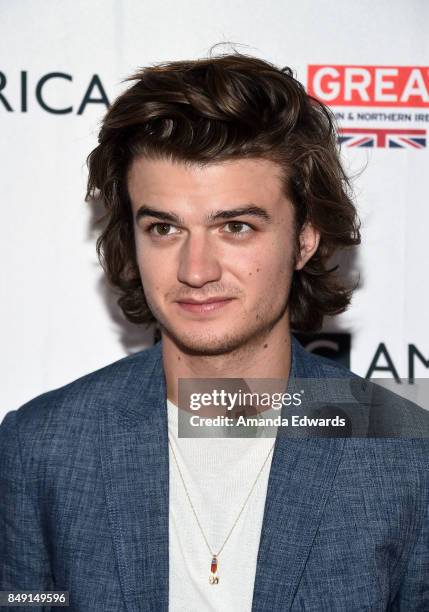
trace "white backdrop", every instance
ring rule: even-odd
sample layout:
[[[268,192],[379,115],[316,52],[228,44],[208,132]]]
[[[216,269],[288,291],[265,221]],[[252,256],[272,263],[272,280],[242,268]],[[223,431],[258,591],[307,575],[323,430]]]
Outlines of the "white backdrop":
[[[145,0],[15,0],[0,0],[0,43],[1,269],[1,305],[2,373],[0,417],[36,395],[59,386],[151,343],[152,333],[125,323],[105,282],[95,254],[95,235],[88,206],[84,201],[87,155],[95,145],[99,121],[104,113],[103,92],[111,102],[124,87],[121,81],[138,67],[162,61],[203,57],[214,43],[233,40],[238,49],[295,69],[299,79],[309,87],[309,66],[390,67],[394,72],[378,73],[378,85],[354,91],[362,99],[368,97],[363,110],[374,115],[358,119],[356,97],[348,105],[344,83],[340,84],[342,103],[333,109],[345,115],[340,123],[349,139],[343,147],[344,162],[350,173],[365,169],[355,183],[356,198],[363,223],[363,243],[353,264],[361,271],[362,287],[356,294],[351,309],[335,321],[326,321],[326,331],[341,330],[351,335],[350,366],[363,377],[382,342],[400,377],[407,377],[409,344],[422,354],[414,360],[415,376],[427,378],[429,371],[423,361],[429,359],[427,256],[429,217],[427,190],[429,156],[424,137],[429,125],[429,98],[423,91],[429,84],[429,3],[424,0],[359,0],[341,3],[337,0],[261,1],[255,0],[191,0],[158,2]],[[404,133],[390,139],[391,146],[377,147],[371,131],[382,127],[420,130],[419,135]],[[397,67],[419,67],[419,76],[414,76],[415,97],[401,102],[406,73]],[[371,67],[357,72],[357,79],[375,78]],[[326,76],[321,86],[326,95],[336,93]],[[347,132],[348,128],[369,130],[367,134]],[[388,116],[407,112],[411,119]],[[381,355],[377,365],[386,365],[385,355]]]

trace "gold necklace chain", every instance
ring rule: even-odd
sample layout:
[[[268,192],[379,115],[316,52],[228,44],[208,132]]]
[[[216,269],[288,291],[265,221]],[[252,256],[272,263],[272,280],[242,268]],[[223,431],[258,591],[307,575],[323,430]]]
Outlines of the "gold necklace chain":
[[[213,552],[209,544],[191,499],[187,488],[180,468],[174,451],[173,446],[169,437],[168,439],[175,463],[177,467],[185,492],[201,533],[208,549],[212,557],[211,564],[211,571],[209,581],[212,584],[218,584],[219,580],[218,571],[218,558],[230,537],[248,501],[253,490],[274,447],[275,441],[269,451],[244,502],[226,538],[217,554]]]

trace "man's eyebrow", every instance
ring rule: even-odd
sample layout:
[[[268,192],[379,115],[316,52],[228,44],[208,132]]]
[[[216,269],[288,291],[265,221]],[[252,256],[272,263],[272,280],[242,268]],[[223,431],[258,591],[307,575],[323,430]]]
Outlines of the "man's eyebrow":
[[[254,216],[268,222],[272,220],[271,216],[266,209],[252,204],[232,209],[219,210],[215,212],[211,213],[207,216],[207,221],[209,222],[220,219],[230,219],[241,216],[246,215]]]
[[[139,221],[142,217],[154,217],[163,221],[167,221],[179,225],[184,223],[183,219],[171,212],[163,211],[150,207],[146,205],[141,205],[138,209],[135,215],[135,222]]]
[[[273,219],[265,208],[251,204],[231,209],[226,209],[218,210],[207,215],[206,222],[209,223],[221,219],[227,220],[246,215],[257,217],[267,222],[269,222]],[[138,209],[135,215],[136,222],[145,217],[153,217],[166,222],[170,222],[179,225],[184,225],[184,220],[174,213],[166,211],[162,211],[152,207],[153,206],[141,205]]]

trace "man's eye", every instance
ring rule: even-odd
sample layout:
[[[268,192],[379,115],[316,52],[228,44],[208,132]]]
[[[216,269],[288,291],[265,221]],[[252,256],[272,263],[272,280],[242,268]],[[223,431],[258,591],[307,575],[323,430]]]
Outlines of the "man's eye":
[[[249,232],[252,231],[252,227],[248,224],[243,222],[232,221],[234,222],[230,222],[225,225],[225,229],[226,233],[237,234],[244,234]]]
[[[171,235],[177,232],[177,228],[170,224],[164,223],[154,223],[149,226],[148,231],[156,236],[166,236]],[[176,230],[176,231],[170,231],[172,230]]]

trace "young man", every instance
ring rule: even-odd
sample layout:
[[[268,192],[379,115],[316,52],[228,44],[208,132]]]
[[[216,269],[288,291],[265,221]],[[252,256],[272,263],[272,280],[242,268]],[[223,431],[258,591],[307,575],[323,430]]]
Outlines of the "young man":
[[[236,54],[201,60],[170,63],[146,68],[131,78],[137,82],[118,98],[104,118],[97,148],[89,156],[88,196],[101,198],[106,208],[105,227],[96,245],[108,278],[120,292],[119,304],[128,319],[139,324],[157,321],[163,339],[154,346],[35,399],[7,415],[1,427],[0,589],[7,590],[68,590],[72,611],[295,611],[429,610],[428,485],[426,440],[304,437],[246,438],[178,438],[179,379],[314,379],[329,389],[329,379],[360,381],[338,365],[305,352],[290,332],[319,330],[324,316],[344,311],[352,295],[327,264],[338,248],[359,244],[359,228],[346,177],[340,164],[331,114],[307,94],[290,72],[256,58]]]

